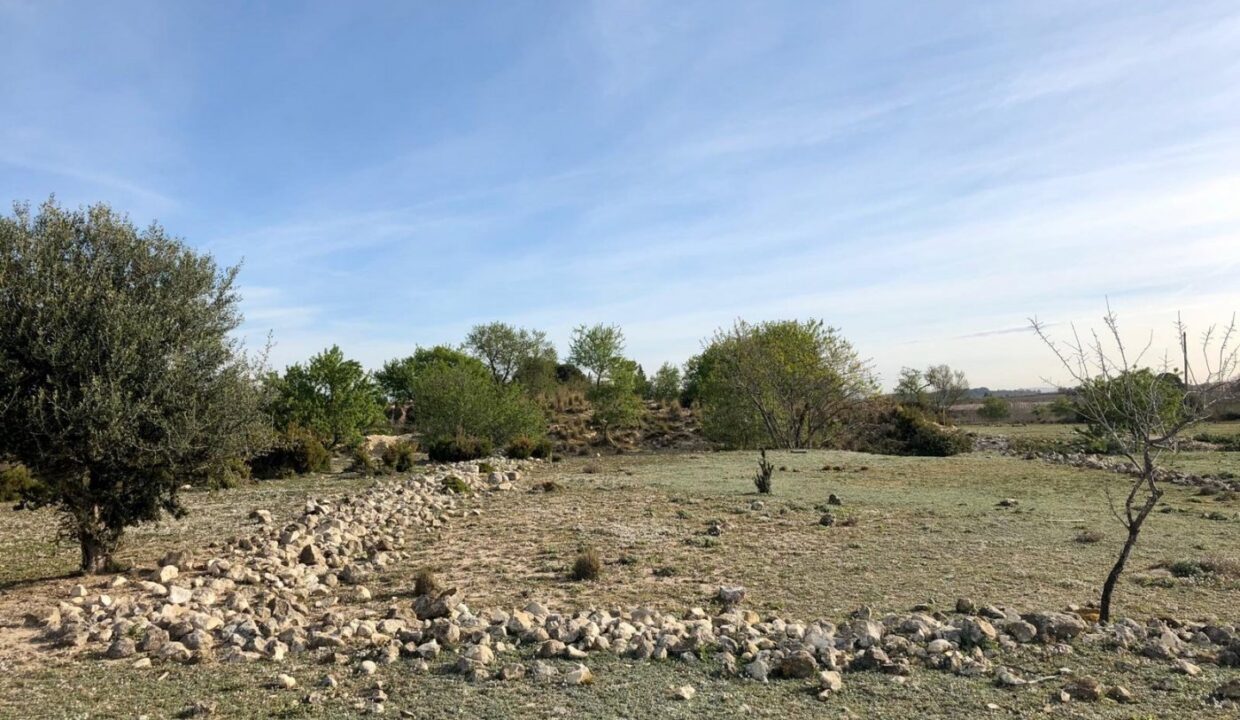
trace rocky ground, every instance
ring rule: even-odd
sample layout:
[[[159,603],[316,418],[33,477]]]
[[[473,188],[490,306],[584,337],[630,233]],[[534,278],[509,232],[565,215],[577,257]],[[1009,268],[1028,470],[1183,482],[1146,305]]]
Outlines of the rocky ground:
[[[469,607],[458,588],[435,588],[429,578],[390,596],[382,610],[376,610],[370,587],[411,558],[426,534],[484,511],[490,495],[530,489],[529,466],[492,458],[482,470],[474,463],[440,466],[420,474],[391,478],[339,499],[308,499],[299,515],[278,524],[266,508],[254,508],[247,533],[194,550],[170,552],[155,566],[74,585],[64,598],[26,613],[31,642],[71,653],[81,662],[123,663],[131,670],[159,673],[176,666],[251,665],[277,693],[291,693],[303,707],[343,701],[356,712],[385,713],[390,689],[379,680],[341,688],[341,678],[380,677],[384,667],[399,667],[402,674],[455,673],[470,684],[525,683],[560,686],[591,686],[602,658],[708,667],[712,675],[742,683],[792,682],[810,688],[828,707],[859,674],[884,676],[899,686],[918,672],[944,673],[1000,688],[1034,690],[1051,707],[1136,702],[1133,689],[1070,667],[1045,674],[1023,670],[1078,653],[1117,653],[1163,664],[1167,679],[1203,676],[1203,665],[1222,680],[1199,687],[1193,706],[1227,712],[1240,707],[1240,667],[1240,632],[1234,624],[1170,619],[1096,625],[1093,610],[1075,607],[1022,612],[962,599],[946,610],[923,605],[898,613],[863,606],[844,618],[808,621],[747,609],[745,588],[720,586],[711,605],[672,611],[640,606],[621,608],[553,608],[535,598],[518,607]],[[323,668],[321,678],[308,688],[284,667],[306,662]],[[667,699],[693,704],[698,690],[694,683],[668,686]],[[214,706],[206,699],[185,713],[209,714]]]

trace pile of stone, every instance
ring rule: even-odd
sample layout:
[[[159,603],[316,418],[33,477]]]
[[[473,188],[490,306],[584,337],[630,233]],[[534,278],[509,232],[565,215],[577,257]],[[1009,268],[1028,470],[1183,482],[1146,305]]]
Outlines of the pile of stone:
[[[514,489],[519,481],[525,464],[494,457],[486,461],[484,474],[477,463],[443,464],[424,474],[389,479],[359,494],[336,500],[308,500],[300,516],[287,524],[275,525],[270,511],[258,509],[249,515],[256,524],[253,532],[212,546],[203,554],[185,551],[169,553],[144,579],[119,575],[95,594],[80,585],[74,588],[68,601],[27,618],[44,629],[44,637],[62,647],[105,646],[105,657],[190,662],[211,657],[222,661],[281,660],[289,653],[324,648],[338,650],[378,634],[390,636],[404,627],[398,618],[370,619],[361,602],[372,599],[366,582],[393,564],[410,559],[406,548],[421,535],[466,512],[462,492],[473,495]],[[455,601],[449,596],[435,601],[435,613],[450,614]]]

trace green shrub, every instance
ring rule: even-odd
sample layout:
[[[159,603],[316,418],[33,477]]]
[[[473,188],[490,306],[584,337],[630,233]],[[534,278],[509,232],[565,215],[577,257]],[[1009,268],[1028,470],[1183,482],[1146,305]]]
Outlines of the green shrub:
[[[379,471],[379,465],[364,444],[360,444],[355,446],[350,455],[350,463],[348,467],[348,471],[367,477],[377,475]]]
[[[463,495],[467,495],[472,494],[472,490],[464,480],[456,476],[449,476],[443,479],[443,487],[445,491]]]
[[[1003,398],[995,396],[991,396],[984,399],[978,411],[978,415],[983,418],[989,420],[1000,420],[1008,418],[1011,413],[1011,405],[1009,401]]]
[[[293,475],[327,471],[330,467],[330,454],[315,434],[304,428],[294,425],[279,435],[274,447],[251,460],[250,465],[254,475],[260,478],[288,477]]]
[[[546,432],[546,419],[540,407],[516,385],[498,385],[487,370],[474,360],[473,364],[450,365],[437,361],[421,371],[414,384],[414,422],[424,437],[440,439],[460,435],[487,440],[487,444],[503,446],[519,435],[539,437]]]
[[[877,454],[944,457],[972,451],[972,439],[963,433],[940,425],[930,420],[920,409],[909,406],[875,404],[870,407],[856,419],[851,428],[852,433],[845,443],[847,449]]]
[[[1192,437],[1195,441],[1219,445],[1221,450],[1235,452],[1240,450],[1240,434],[1230,435],[1221,433],[1201,432]]]
[[[548,438],[537,439],[537,440],[526,435],[520,435],[513,439],[505,449],[505,454],[509,459],[549,458],[552,453],[552,443]]]
[[[433,440],[428,444],[427,451],[429,459],[434,462],[459,462],[479,459],[491,455],[493,449],[490,439],[468,436],[459,433],[455,436],[441,437]]]
[[[310,358],[305,365],[295,364],[288,367],[283,375],[269,374],[265,379],[271,398],[269,409],[278,428],[288,428],[294,425],[309,429],[333,448],[359,440],[363,434],[386,423],[380,388],[357,361],[347,359],[336,345]]]
[[[577,556],[572,567],[570,575],[573,580],[580,581],[597,580],[602,574],[602,561],[597,551],[593,548],[584,548]]]
[[[398,440],[385,445],[381,458],[384,466],[397,472],[407,472],[413,468],[417,449],[416,444],[405,440]]]
[[[250,466],[241,457],[235,457],[212,469],[207,476],[206,485],[210,490],[233,489],[253,480]]]
[[[13,502],[21,500],[23,493],[27,493],[34,489],[38,484],[29,469],[23,465],[16,464],[0,472],[0,502]]]

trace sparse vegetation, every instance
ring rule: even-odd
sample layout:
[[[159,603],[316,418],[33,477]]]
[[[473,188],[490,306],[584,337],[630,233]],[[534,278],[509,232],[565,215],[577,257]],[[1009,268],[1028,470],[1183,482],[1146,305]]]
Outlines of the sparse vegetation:
[[[441,589],[440,585],[435,575],[429,569],[422,569],[417,572],[414,578],[414,587],[413,591],[414,595],[419,597],[426,596],[433,596],[439,593]]]
[[[381,459],[385,467],[396,472],[407,472],[413,468],[416,460],[417,445],[413,442],[406,440],[396,440],[387,444],[382,451]]]
[[[576,556],[570,574],[571,578],[576,581],[592,581],[600,578],[602,571],[602,561],[596,549],[590,547],[584,549]]]
[[[271,447],[251,460],[251,468],[256,477],[267,479],[325,471],[330,467],[331,456],[317,435],[302,427],[293,425],[277,435]]]
[[[435,438],[428,444],[427,451],[430,460],[436,462],[456,462],[472,460],[486,457],[492,454],[492,446],[489,439],[470,436],[459,432],[451,436]]]

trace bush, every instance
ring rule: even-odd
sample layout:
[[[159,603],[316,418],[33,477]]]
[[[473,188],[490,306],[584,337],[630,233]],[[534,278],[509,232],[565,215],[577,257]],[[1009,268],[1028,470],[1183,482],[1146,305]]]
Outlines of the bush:
[[[330,467],[330,454],[315,434],[299,426],[292,426],[287,430],[280,434],[274,447],[251,460],[251,468],[255,476],[261,478],[275,478],[288,477],[293,475],[327,471]]]
[[[472,494],[472,490],[464,480],[456,476],[449,476],[443,479],[443,487],[445,491],[463,495],[467,495]]]
[[[213,469],[208,475],[206,485],[210,490],[233,489],[252,480],[252,474],[250,466],[241,457],[235,457]]]
[[[598,552],[593,548],[586,548],[577,555],[571,571],[571,579],[578,581],[598,580],[602,572],[602,563]]]
[[[963,433],[940,425],[932,421],[919,409],[907,406],[872,404],[851,426],[852,434],[844,446],[848,449],[877,454],[945,457],[971,451],[973,444],[971,439]]]
[[[414,596],[430,596],[438,594],[440,587],[436,578],[430,570],[422,569],[415,575]]]
[[[509,459],[549,458],[552,453],[552,444],[549,439],[543,438],[536,440],[524,434],[515,438],[510,442],[505,450],[505,454]]]
[[[414,465],[417,448],[416,444],[405,440],[399,440],[386,444],[381,457],[384,466],[397,472],[406,472],[412,469]]]
[[[32,491],[38,484],[29,469],[23,465],[17,464],[0,471],[0,502],[13,502],[21,500],[24,493]]]
[[[362,476],[373,476],[379,473],[379,466],[364,444],[358,444],[352,451],[350,457],[350,463],[348,470]]]
[[[425,437],[443,439],[457,434],[481,439],[492,445],[505,445],[517,436],[541,437],[546,432],[546,419],[538,405],[513,385],[500,385],[494,381],[489,371],[473,360],[474,364],[449,365],[445,363],[434,363],[421,371],[414,384],[414,408],[415,424]]]
[[[1193,436],[1193,440],[1218,445],[1223,451],[1240,451],[1240,434],[1230,435],[1220,433],[1202,432]]]
[[[766,460],[765,448],[761,452],[759,463],[759,468],[753,479],[757,491],[761,494],[770,494],[772,483],[772,477],[774,469],[773,465]]]
[[[1105,539],[1105,534],[1101,531],[1090,529],[1083,529],[1074,538],[1077,543],[1086,544],[1091,544],[1099,542]]]
[[[1002,397],[992,396],[984,399],[978,411],[978,415],[983,418],[989,420],[1000,420],[1008,418],[1011,413],[1011,403]]]
[[[428,444],[427,451],[429,459],[434,462],[459,462],[479,459],[491,455],[493,448],[490,440],[486,438],[479,438],[459,433],[453,436],[436,438]]]

